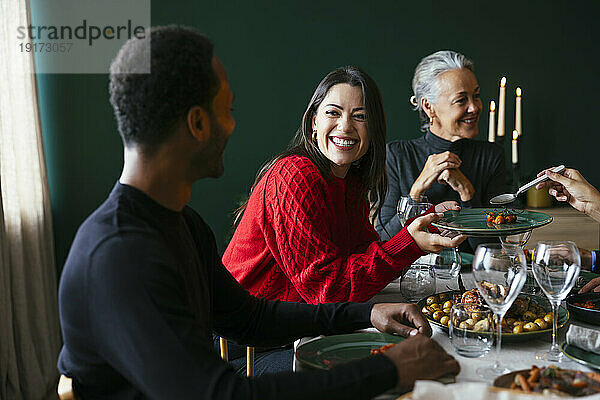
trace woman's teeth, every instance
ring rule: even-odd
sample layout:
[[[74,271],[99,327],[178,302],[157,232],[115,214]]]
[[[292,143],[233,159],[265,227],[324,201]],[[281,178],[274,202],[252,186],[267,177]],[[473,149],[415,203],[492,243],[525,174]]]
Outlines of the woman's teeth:
[[[358,140],[348,139],[344,139],[336,137],[332,137],[331,140],[336,146],[346,147],[350,147],[358,143]]]

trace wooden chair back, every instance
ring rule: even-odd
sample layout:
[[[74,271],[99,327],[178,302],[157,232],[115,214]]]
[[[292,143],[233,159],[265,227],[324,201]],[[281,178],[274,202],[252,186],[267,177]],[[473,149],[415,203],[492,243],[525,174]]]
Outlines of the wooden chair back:
[[[254,347],[247,347],[246,362],[247,372],[247,376],[250,377],[254,376]],[[221,357],[224,361],[228,362],[228,346],[226,338],[220,338],[220,342]]]

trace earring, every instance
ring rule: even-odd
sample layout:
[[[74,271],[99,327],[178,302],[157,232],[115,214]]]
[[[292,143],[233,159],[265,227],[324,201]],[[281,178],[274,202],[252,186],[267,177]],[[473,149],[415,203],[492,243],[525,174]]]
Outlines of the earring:
[[[313,130],[312,136],[312,140],[315,142],[317,142],[317,130]]]
[[[433,120],[434,122],[433,117],[430,117],[430,121],[429,122],[431,127],[433,124]]]

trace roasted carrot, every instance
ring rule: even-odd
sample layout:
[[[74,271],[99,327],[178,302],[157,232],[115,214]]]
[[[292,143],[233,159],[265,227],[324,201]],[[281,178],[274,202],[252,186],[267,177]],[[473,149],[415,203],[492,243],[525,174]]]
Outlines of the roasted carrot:
[[[531,392],[531,388],[527,381],[522,374],[517,374],[515,377],[515,379],[516,383],[520,386],[523,391],[527,392]]]
[[[538,381],[540,373],[540,369],[536,367],[532,367],[529,377],[527,380],[527,381],[530,385],[535,383]]]

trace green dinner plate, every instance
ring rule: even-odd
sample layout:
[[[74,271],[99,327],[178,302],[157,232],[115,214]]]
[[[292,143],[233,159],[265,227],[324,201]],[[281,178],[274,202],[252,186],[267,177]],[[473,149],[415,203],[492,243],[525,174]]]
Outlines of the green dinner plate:
[[[571,345],[565,342],[561,347],[562,352],[569,358],[576,362],[591,368],[595,369],[600,370],[600,355],[595,353],[590,352],[582,349],[576,346]]]
[[[495,224],[487,221],[486,212],[501,210],[497,208],[474,208],[472,209],[462,209],[459,211],[446,211],[441,219],[431,224],[440,229],[454,231],[471,236],[484,237],[495,237],[512,235],[529,231],[546,225],[553,221],[553,217],[547,214],[537,212],[521,210],[515,210],[518,219],[513,223]]]
[[[525,332],[516,334],[514,333],[508,333],[502,332],[502,341],[513,342],[518,342],[530,340],[552,333],[552,326],[551,323],[548,329],[531,332]],[[557,328],[562,328],[569,320],[569,311],[560,305],[558,312],[558,321]],[[547,313],[552,311],[551,307],[546,298],[521,294],[518,297],[529,297],[544,308]],[[439,327],[446,333],[448,333],[448,327],[445,326],[429,317],[425,316],[431,325]],[[426,297],[417,303],[419,310],[420,310],[427,304]],[[459,291],[448,291],[444,292],[436,293],[436,297],[443,293],[447,293],[451,299],[454,293],[462,293]]]
[[[398,343],[405,339],[402,337],[383,333],[369,332],[357,333],[340,335],[326,336],[303,344],[298,347],[296,351],[296,358],[303,364],[312,368],[325,369],[329,369],[337,365],[361,359],[370,356],[370,350],[378,348],[390,343]]]

